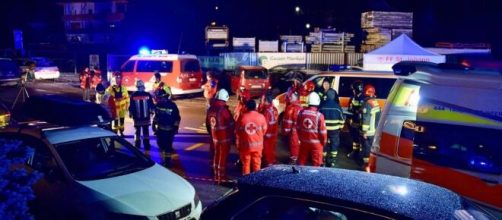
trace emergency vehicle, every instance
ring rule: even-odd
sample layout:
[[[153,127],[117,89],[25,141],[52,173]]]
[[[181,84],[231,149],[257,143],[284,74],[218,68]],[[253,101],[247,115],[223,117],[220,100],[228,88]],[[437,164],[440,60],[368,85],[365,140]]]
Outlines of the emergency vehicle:
[[[396,82],[388,98],[377,128],[367,171],[417,179],[447,188],[478,202],[502,210],[502,78],[502,74],[469,70],[454,70],[442,68],[436,64],[418,65],[411,62],[403,62],[394,66],[395,74],[402,75]]]
[[[237,94],[239,90],[241,91],[245,90],[249,92],[252,97],[262,96],[270,87],[270,78],[267,69],[261,66],[238,66],[234,72],[230,75],[231,81],[231,89],[233,93]]]
[[[313,76],[306,80],[303,85],[310,81],[314,83],[315,87],[314,91],[318,91],[321,90],[323,82],[326,80],[330,82],[331,88],[338,92],[340,104],[344,111],[348,108],[350,99],[353,95],[351,84],[356,81],[362,81],[364,85],[369,84],[373,85],[376,89],[377,100],[381,106],[384,106],[386,98],[397,77],[391,72],[365,72],[344,71],[340,72],[324,72]],[[282,93],[273,100],[274,105],[278,110],[281,115],[286,106],[286,93]],[[307,106],[307,96],[301,96],[300,99],[302,106]]]
[[[122,76],[122,84],[127,87],[128,91],[136,91],[135,81],[139,79],[143,80],[145,83],[145,91],[151,91],[155,80],[154,72],[158,71],[161,75],[161,80],[171,87],[172,95],[181,95],[202,92],[202,72],[199,61],[195,55],[189,55],[167,54],[166,50],[158,51],[153,50],[152,53],[136,55],[132,56],[129,60],[124,63],[121,68]]]

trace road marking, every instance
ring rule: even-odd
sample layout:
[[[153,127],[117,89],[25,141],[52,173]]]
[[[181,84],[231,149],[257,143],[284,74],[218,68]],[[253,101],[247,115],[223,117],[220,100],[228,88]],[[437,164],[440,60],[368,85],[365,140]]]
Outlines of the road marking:
[[[197,132],[200,133],[207,133],[206,129],[197,128],[189,127],[184,127],[184,129],[188,130],[192,130]]]
[[[200,147],[204,146],[206,144],[204,143],[198,143],[196,144],[195,144],[185,149],[185,151],[191,151]]]

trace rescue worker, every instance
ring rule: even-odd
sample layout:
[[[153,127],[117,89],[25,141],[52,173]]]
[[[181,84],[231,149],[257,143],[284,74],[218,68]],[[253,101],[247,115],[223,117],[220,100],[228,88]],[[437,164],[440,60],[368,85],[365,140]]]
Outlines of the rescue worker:
[[[96,86],[96,101],[95,99],[96,104],[102,104],[105,96],[106,86],[105,87],[106,83],[104,81],[100,81]]]
[[[98,98],[102,98],[98,96],[97,86],[101,83],[102,80],[101,71],[96,67],[95,66],[93,70],[91,70],[91,88],[93,91],[95,95],[95,100],[96,104],[98,102]]]
[[[340,131],[343,127],[345,120],[342,109],[339,104],[337,98],[336,91],[332,89],[328,89],[326,93],[326,100],[319,110],[324,115],[325,119],[326,126],[328,138],[328,143],[324,147],[323,155],[324,159],[324,165],[327,167],[335,167],[338,150],[340,143]]]
[[[162,90],[167,94],[169,98],[172,98],[172,92],[170,87],[161,80],[161,75],[157,70],[154,74],[155,79],[152,90],[154,95],[154,99],[154,103],[156,103],[158,99],[155,95],[156,94],[158,93],[158,90]]]
[[[234,143],[234,120],[227,104],[226,103],[229,99],[229,93],[224,89],[220,89],[216,94],[207,113],[206,122],[210,127],[211,135],[214,148],[213,166],[214,174],[214,178],[217,184],[221,184],[227,179],[225,169],[226,161],[230,150],[230,146]]]
[[[210,71],[209,70],[206,74],[206,79],[207,79],[206,83],[202,86],[204,98],[206,99],[206,104],[209,108],[211,99],[214,98],[215,95],[217,91],[218,85],[218,81],[215,76],[214,72]]]
[[[236,106],[234,110],[234,118],[235,122],[238,122],[241,116],[247,111],[246,106],[247,101],[250,100],[251,97],[249,92],[247,91],[249,90],[239,90],[238,101],[239,101]]]
[[[296,164],[300,148],[300,143],[298,137],[298,133],[296,129],[296,124],[299,113],[303,108],[300,104],[298,97],[298,93],[293,93],[290,97],[290,102],[284,111],[284,115],[282,123],[282,134],[286,136],[288,140],[288,142],[290,153],[290,164]]]
[[[263,145],[264,149],[263,153],[265,165],[270,166],[276,163],[276,149],[278,130],[278,111],[276,107],[272,103],[273,98],[271,92],[272,91],[267,91],[261,98],[260,106],[257,111],[265,116],[268,129],[266,131],[264,140]]]
[[[359,80],[352,82],[351,87],[354,95],[350,98],[348,110],[351,114],[349,118],[350,130],[352,141],[352,151],[347,156],[348,158],[355,156],[359,153],[361,145],[360,135],[361,123],[361,116],[362,104],[364,100],[363,87],[364,89],[363,82]]]
[[[325,124],[324,117],[318,110],[318,107],[320,103],[320,98],[318,94],[313,92],[308,95],[308,107],[300,111],[297,121],[296,126],[298,132],[299,138],[301,144],[298,161],[298,165],[306,165],[309,159],[311,160],[312,166],[321,166],[323,162],[323,148],[327,141],[327,133]]]
[[[247,112],[243,114],[240,121],[238,121],[236,127],[236,131],[237,137],[239,141],[237,147],[240,155],[240,159],[242,163],[242,174],[245,175],[249,174],[251,171],[254,172],[258,171],[261,167],[261,160],[264,144],[264,137],[267,130],[267,124],[265,116],[256,111],[256,102],[250,98],[246,103]]]
[[[128,92],[126,87],[122,86],[122,82],[120,74],[117,74],[115,78],[115,84],[108,87],[107,92],[110,96],[108,100],[111,112],[112,117],[114,118],[112,127],[113,131],[118,132],[122,136],[124,136],[124,125],[126,112],[127,112],[129,107],[130,101]]]
[[[310,93],[314,91],[315,87],[315,85],[312,81],[308,81],[302,86],[299,91],[300,99],[300,103],[302,106],[303,107],[307,107],[308,105],[308,98]]]
[[[362,125],[361,129],[362,149],[360,155],[365,165],[368,164],[371,146],[374,138],[376,127],[380,118],[381,111],[381,107],[376,99],[376,89],[371,85],[369,84],[364,87],[364,92],[365,98],[362,104]]]
[[[151,124],[151,119],[150,115],[154,113],[155,107],[153,103],[153,99],[150,93],[145,92],[145,86],[143,80],[137,80],[136,83],[137,91],[132,94],[130,100],[129,113],[134,122],[135,134],[134,138],[135,146],[140,149],[141,143],[141,138],[143,141],[143,146],[146,150],[150,150],[150,144],[149,127]],[[141,137],[141,132],[143,136]]]
[[[170,98],[168,93],[164,90],[157,90],[156,98],[157,96],[159,98],[154,111],[155,113],[153,121],[152,128],[156,136],[158,146],[161,152],[161,157],[165,165],[169,165],[173,155],[175,154],[173,147],[174,136],[178,133],[180,121],[181,119],[178,107]]]
[[[92,78],[91,74],[90,69],[89,67],[86,67],[82,72],[79,78],[80,78],[80,87],[83,91],[83,100],[86,101],[90,101],[90,93],[92,81],[91,82]]]
[[[299,92],[301,88],[301,82],[300,80],[296,78],[292,78],[291,80],[292,84],[291,85],[288,89],[286,93],[286,105],[288,105],[291,99],[291,95],[295,94],[293,93],[299,94]]]

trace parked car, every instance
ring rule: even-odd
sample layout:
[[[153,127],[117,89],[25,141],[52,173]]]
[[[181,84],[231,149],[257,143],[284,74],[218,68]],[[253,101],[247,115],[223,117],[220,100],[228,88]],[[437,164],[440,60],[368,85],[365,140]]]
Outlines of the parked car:
[[[93,120],[102,121],[109,119],[99,111],[87,111],[93,103],[88,103],[84,105],[79,101],[67,101],[68,106],[54,114],[44,115],[46,121],[35,120],[21,123],[0,129],[0,138],[21,141],[21,147],[26,147],[30,155],[24,167],[30,172],[37,171],[44,175],[33,187],[35,194],[35,199],[29,206],[37,219],[198,219],[202,209],[202,205],[192,185],[181,177],[151,160],[128,142],[111,131],[98,127]],[[31,109],[36,112],[48,112],[58,109],[47,107],[56,103],[60,108],[64,103],[60,102],[54,97],[50,97],[43,110]],[[92,116],[75,119],[67,116],[75,112],[78,107]],[[59,118],[66,118],[65,125],[54,124],[47,121],[63,121]],[[30,117],[41,116],[37,113],[33,113]],[[84,124],[85,119],[90,121],[89,125]],[[29,98],[26,103],[31,103]],[[70,125],[73,120],[75,125]]]
[[[34,75],[35,79],[58,79],[60,76],[60,72],[58,66],[57,66],[50,60],[44,57],[32,57],[31,60],[33,60],[35,63]]]
[[[0,85],[15,85],[19,82],[21,75],[20,69],[16,62],[8,58],[0,58]]]
[[[233,71],[230,78],[231,84],[231,91],[236,94],[241,90],[245,90],[249,91],[250,95],[254,97],[263,95],[270,87],[270,78],[268,72],[264,67],[258,66],[237,66],[234,72]]]
[[[502,95],[502,75],[498,72],[490,72],[482,70],[468,70],[464,67],[429,63],[402,62],[393,66],[399,76],[388,98],[388,103],[382,113],[376,132],[369,164],[369,171],[421,180],[447,188],[464,196],[502,210],[502,136],[502,106],[500,102]]]
[[[365,172],[330,168],[277,165],[240,178],[236,189],[220,200],[207,207],[203,212],[201,219],[233,219],[237,220],[258,219],[495,219],[495,217],[479,206],[444,188],[418,181],[403,178]]]

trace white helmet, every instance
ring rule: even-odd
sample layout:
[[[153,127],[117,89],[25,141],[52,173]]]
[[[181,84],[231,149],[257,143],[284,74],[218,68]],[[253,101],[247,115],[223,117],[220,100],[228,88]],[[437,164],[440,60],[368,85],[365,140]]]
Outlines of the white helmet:
[[[319,106],[321,101],[319,95],[317,93],[313,92],[311,92],[308,97],[308,105],[315,106]]]
[[[216,94],[215,98],[219,100],[221,100],[227,102],[229,100],[229,96],[228,92],[224,89],[220,89]]]

